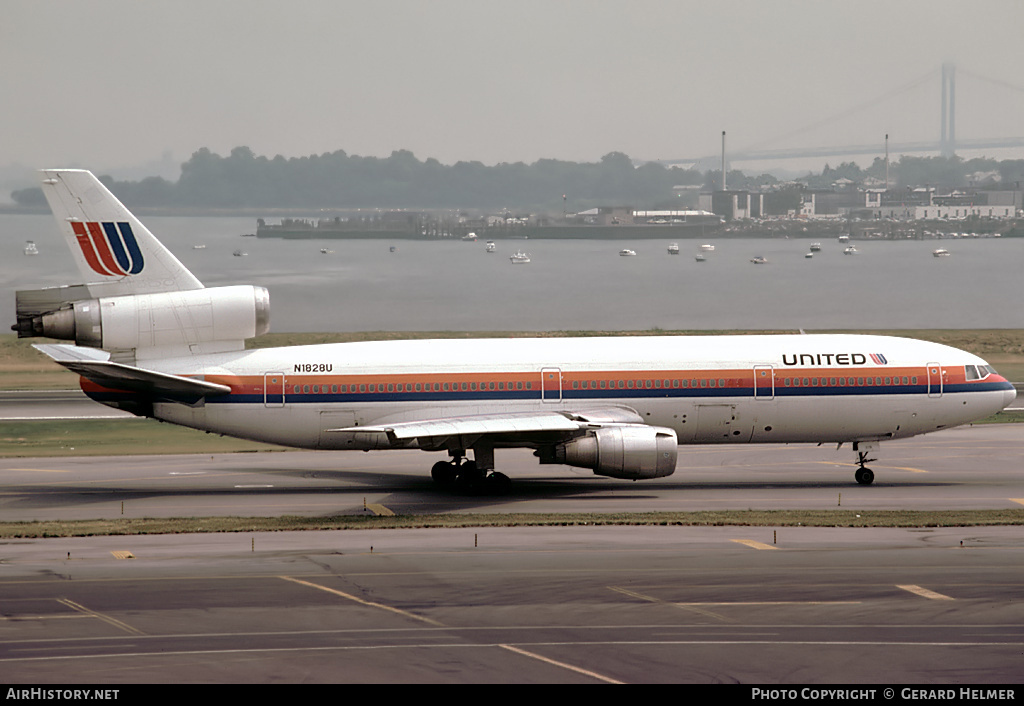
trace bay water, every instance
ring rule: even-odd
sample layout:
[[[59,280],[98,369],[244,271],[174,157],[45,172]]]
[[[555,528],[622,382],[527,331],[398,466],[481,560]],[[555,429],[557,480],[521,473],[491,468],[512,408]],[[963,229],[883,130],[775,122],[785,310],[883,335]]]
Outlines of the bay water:
[[[702,330],[758,329],[771,330],[970,328],[1024,328],[1020,273],[1024,267],[1024,238],[992,238],[853,242],[860,254],[844,255],[845,246],[834,239],[821,240],[822,250],[806,258],[813,239],[767,239],[713,238],[679,241],[680,255],[668,254],[669,240],[498,240],[495,253],[486,253],[484,241],[354,240],[287,240],[241,237],[255,231],[255,219],[232,217],[143,217],[148,227],[205,285],[252,284],[268,287],[273,332],[395,331]],[[0,311],[8,325],[14,323],[15,290],[83,282],[51,215],[0,215]],[[518,249],[530,253],[530,264],[511,264],[509,256]],[[703,263],[696,260],[703,242],[716,246]],[[40,255],[27,256],[22,253],[27,240],[36,242]],[[936,248],[947,248],[950,257],[932,257]],[[636,251],[635,257],[619,256],[624,247]],[[752,264],[755,256],[765,257],[765,264]]]

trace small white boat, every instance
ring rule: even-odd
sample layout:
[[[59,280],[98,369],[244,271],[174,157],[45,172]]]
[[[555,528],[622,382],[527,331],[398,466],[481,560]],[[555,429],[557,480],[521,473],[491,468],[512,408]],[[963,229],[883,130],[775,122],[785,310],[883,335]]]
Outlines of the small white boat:
[[[766,264],[767,262],[766,258],[762,256],[756,256],[750,260],[752,263],[757,264]]]
[[[939,248],[933,251],[933,257],[946,257],[950,256],[950,252],[948,250]]]
[[[474,243],[477,239],[477,236],[475,232],[471,232],[461,238],[464,241],[474,241]]]
[[[702,244],[700,247],[701,250],[707,252],[711,252],[715,250],[715,246],[711,244]]]
[[[496,251],[496,245],[494,241],[488,241],[486,245],[486,252],[491,253],[497,252]]]
[[[238,257],[242,257],[247,256],[248,253],[245,252],[241,250],[236,250],[233,252],[233,256]]]
[[[327,248],[320,248],[320,253],[325,255],[328,254],[332,254],[333,252],[334,251]]]
[[[628,257],[631,256],[636,256],[637,253],[633,250],[629,249],[622,249],[619,253],[620,256]]]
[[[679,255],[680,250],[678,243],[671,243],[668,247],[668,253],[672,255]]]
[[[813,252],[817,252],[821,250],[821,243],[817,242],[814,242],[810,247],[810,251]]]
[[[192,246],[192,249],[197,250],[205,249],[207,245],[203,244],[197,244]]]
[[[698,254],[694,259],[698,262],[704,262],[707,260],[706,256],[702,254]]]
[[[531,262],[530,257],[526,252],[519,251],[510,256],[510,261],[514,264],[526,264]]]
[[[807,259],[809,259],[813,258],[814,254],[813,252],[807,252],[804,257]]]
[[[838,240],[840,243],[844,243],[849,242],[850,238],[849,235],[839,235]]]
[[[39,254],[39,251],[34,241],[28,240],[24,248],[24,255],[29,256],[34,256]]]
[[[845,248],[843,252],[846,255],[855,255],[859,254],[859,253],[855,247],[856,246],[850,246],[846,248]]]
[[[393,253],[397,251],[397,246],[391,245],[389,248],[389,252]]]

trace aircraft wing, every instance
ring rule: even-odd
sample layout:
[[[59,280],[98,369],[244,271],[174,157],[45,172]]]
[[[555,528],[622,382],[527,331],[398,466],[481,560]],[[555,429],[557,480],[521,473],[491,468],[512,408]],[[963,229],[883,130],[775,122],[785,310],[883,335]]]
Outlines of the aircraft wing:
[[[457,436],[462,437],[498,436],[504,437],[548,433],[573,433],[610,424],[644,424],[643,419],[633,409],[609,407],[590,410],[568,411],[540,411],[447,416],[440,412],[432,418],[428,413],[418,420],[388,422],[379,420],[373,425],[326,430],[330,432],[384,432],[392,442],[419,439],[421,446],[434,446],[441,440]]]
[[[399,440],[430,437],[473,436],[493,434],[512,434],[546,432],[568,432],[577,431],[581,425],[562,415],[554,413],[499,414],[474,415],[461,417],[453,417],[382,425],[382,429],[390,438]]]
[[[187,377],[153,371],[110,361],[106,352],[91,348],[61,344],[35,344],[34,347],[50,357],[64,367],[105,388],[142,393],[157,398],[193,405],[206,397],[228,394],[232,391],[228,386]]]

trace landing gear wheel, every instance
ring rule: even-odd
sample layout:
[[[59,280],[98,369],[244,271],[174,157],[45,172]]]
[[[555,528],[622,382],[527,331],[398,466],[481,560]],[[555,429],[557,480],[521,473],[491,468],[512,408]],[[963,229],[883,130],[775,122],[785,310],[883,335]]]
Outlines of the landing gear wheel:
[[[508,493],[511,487],[511,480],[505,474],[498,472],[491,472],[486,478],[486,490],[490,493],[496,495],[504,495]]]
[[[503,495],[509,492],[511,485],[511,480],[503,473],[495,472],[482,468],[473,460],[465,460],[457,457],[451,461],[439,461],[432,466],[431,473],[432,479],[438,487],[447,490],[474,495]]]
[[[872,470],[861,466],[855,473],[855,480],[862,485],[870,485],[874,479],[874,474]]]
[[[467,490],[473,490],[484,478],[484,473],[478,469],[477,465],[474,461],[468,460],[458,466],[457,477],[457,482],[460,488]]]
[[[452,487],[456,482],[458,475],[458,468],[454,463],[442,461],[439,461],[432,466],[431,473],[432,478],[437,485],[446,488]]]

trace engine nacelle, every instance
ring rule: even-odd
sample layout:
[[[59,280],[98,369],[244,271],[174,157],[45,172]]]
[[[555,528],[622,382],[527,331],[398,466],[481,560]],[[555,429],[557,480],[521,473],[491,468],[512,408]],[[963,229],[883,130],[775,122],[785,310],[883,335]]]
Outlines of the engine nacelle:
[[[79,345],[109,350],[132,350],[186,346],[205,343],[242,341],[269,331],[269,294],[265,288],[246,285],[54,302],[56,306],[47,311],[39,311],[38,300],[46,297],[47,291],[19,292],[18,323],[16,327],[20,337],[39,336],[74,341]],[[22,294],[26,303],[22,307]]]
[[[554,447],[554,456],[547,459],[542,457],[542,463],[562,463],[573,466],[592,469],[595,474],[633,480],[668,476],[674,472],[678,458],[677,437],[673,430],[667,428],[636,425],[603,427],[587,435]]]

